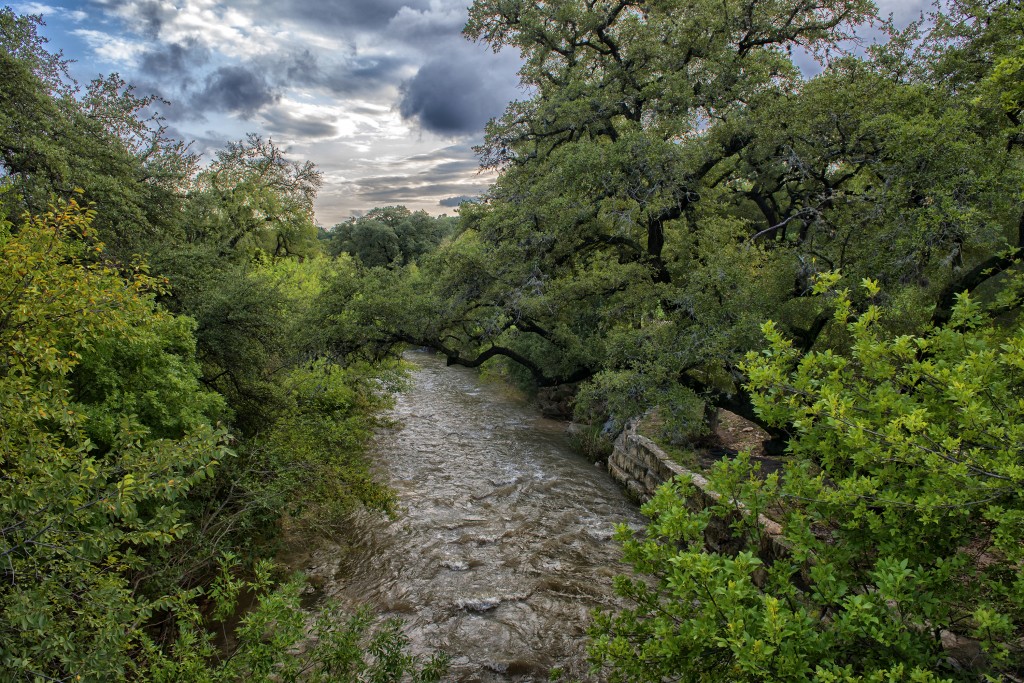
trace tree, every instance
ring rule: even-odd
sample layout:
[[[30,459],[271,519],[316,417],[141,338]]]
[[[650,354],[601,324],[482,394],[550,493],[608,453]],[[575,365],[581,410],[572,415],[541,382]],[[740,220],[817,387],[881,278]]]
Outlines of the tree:
[[[369,614],[345,615],[329,604],[310,633],[297,579],[281,585],[268,562],[241,562],[246,551],[265,552],[253,539],[271,534],[282,514],[328,524],[357,502],[387,509],[391,493],[373,481],[361,450],[388,395],[380,380],[398,382],[395,371],[294,360],[275,390],[282,401],[258,437],[233,435],[211,422],[226,413],[224,398],[201,385],[191,319],[175,316],[154,302],[163,284],[140,264],[130,276],[107,261],[90,223],[95,214],[73,202],[18,225],[0,223],[0,366],[0,520],[3,572],[0,576],[0,666],[8,677],[71,680],[171,680],[228,681],[273,675],[289,680],[440,680],[446,660],[411,656],[395,622],[372,628]],[[315,300],[322,273],[277,271],[260,276],[278,282],[287,294]],[[243,592],[255,601],[240,619],[232,651],[220,657],[210,622],[238,614]]]
[[[457,220],[443,216],[435,219],[424,211],[410,212],[404,205],[371,209],[366,215],[334,226],[331,232],[328,250],[333,256],[346,252],[358,258],[361,263],[368,267],[406,265],[415,262],[438,247],[444,239],[456,232]]]
[[[190,213],[187,224],[187,241],[196,244],[217,244],[222,254],[238,253],[250,257],[258,251],[274,257],[307,256],[317,253],[316,227],[313,218],[313,202],[322,183],[322,175],[311,162],[292,162],[274,142],[251,134],[245,140],[229,143],[226,149],[219,151],[210,167],[196,174],[190,197]]]
[[[333,230],[335,234],[330,247],[331,252],[336,255],[345,252],[357,257],[362,264],[368,267],[382,267],[400,261],[401,251],[399,240],[394,228],[386,223],[375,219],[364,218],[335,226]]]
[[[80,94],[78,84],[69,78],[63,56],[45,51],[44,40],[37,34],[38,18],[17,16],[8,7],[0,11],[4,48],[0,57],[0,166],[3,170],[3,211],[14,217],[23,211],[44,212],[54,196],[69,198],[76,189],[83,189],[82,201],[98,202],[94,223],[114,255],[126,263],[134,253],[141,253],[158,236],[176,236],[180,205],[178,197],[196,161],[183,143],[170,139],[161,119],[143,115],[156,100],[152,97],[139,97],[118,75],[96,79]]]
[[[594,387],[621,387],[615,398],[600,390],[592,404],[618,402],[624,411],[671,393],[688,402],[694,390],[750,415],[749,406],[736,401],[730,365],[754,335],[759,311],[714,313],[740,279],[752,282],[765,272],[769,260],[756,255],[753,268],[714,256],[714,268],[699,262],[724,242],[736,244],[747,230],[748,215],[730,203],[736,192],[723,191],[739,153],[748,146],[758,130],[749,112],[796,91],[801,79],[784,50],[799,45],[826,49],[845,37],[844,27],[867,16],[866,2],[789,3],[767,9],[756,3],[671,3],[656,4],[563,2],[539,4],[475,2],[465,32],[494,46],[519,48],[528,59],[521,76],[535,94],[529,101],[512,104],[503,118],[491,123],[481,151],[485,164],[504,171],[484,205],[464,210],[464,224],[480,238],[452,246],[452,260],[463,244],[485,252],[471,272],[436,259],[437,289],[464,303],[465,319],[454,309],[431,343],[445,348],[451,362],[473,365],[501,355],[528,368],[536,384],[547,385],[605,376]],[[785,295],[751,286],[761,300]],[[718,306],[704,306],[702,299],[718,297]]]
[[[291,162],[274,143],[254,137],[227,147],[208,169],[199,170],[186,146],[167,139],[161,120],[144,116],[155,99],[139,96],[116,75],[97,79],[82,91],[68,77],[62,56],[48,53],[36,31],[39,20],[2,9],[0,20],[0,251],[0,553],[0,668],[10,676],[43,680],[233,680],[270,675],[294,679],[438,680],[443,662],[409,656],[396,624],[373,630],[365,613],[349,619],[328,606],[311,645],[297,580],[286,583],[264,560],[287,519],[291,528],[334,525],[354,504],[388,512],[394,504],[391,492],[372,477],[364,448],[401,378],[395,363],[369,364],[330,349],[313,310],[325,282],[340,271],[355,271],[349,259],[320,260],[311,206],[321,177],[312,164]],[[220,652],[210,623],[243,611],[230,652]],[[148,252],[161,276],[155,278],[138,254]],[[241,606],[240,595],[253,598],[252,608]]]
[[[760,422],[743,387],[739,360],[757,343],[759,321],[771,316],[806,349],[834,343],[829,313],[810,293],[814,274],[832,268],[882,281],[907,330],[926,323],[935,302],[944,310],[952,287],[973,288],[969,273],[1009,267],[1003,260],[989,261],[1018,239],[1020,211],[1013,194],[1021,158],[1007,144],[1006,120],[990,98],[979,97],[987,69],[959,68],[954,79],[940,76],[957,66],[951,56],[966,43],[939,30],[915,38],[892,31],[893,40],[864,59],[842,54],[841,41],[872,14],[869,2],[793,2],[779,3],[529,3],[476,2],[465,31],[495,47],[516,47],[528,58],[522,76],[534,95],[491,124],[481,153],[485,163],[503,172],[483,205],[463,210],[463,223],[476,237],[460,239],[420,266],[432,296],[453,301],[426,337],[407,329],[416,340],[443,349],[451,362],[473,365],[501,356],[524,366],[539,386],[590,379],[579,407],[614,411],[619,420],[658,403],[699,432],[704,427],[692,419],[694,396]],[[820,55],[826,68],[819,77],[803,79],[789,56],[799,46]],[[908,67],[910,46],[923,42],[930,46],[918,67]],[[957,23],[982,43],[985,21]]]

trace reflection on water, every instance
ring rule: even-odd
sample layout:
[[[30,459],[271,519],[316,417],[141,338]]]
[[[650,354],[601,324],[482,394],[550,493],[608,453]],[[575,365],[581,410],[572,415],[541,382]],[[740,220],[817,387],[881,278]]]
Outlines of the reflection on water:
[[[394,522],[364,512],[356,515],[342,544],[316,552],[305,567],[323,587],[322,593],[353,605],[367,603],[383,614],[402,618],[417,651],[443,649],[452,656],[451,681],[544,681],[554,665],[580,676],[586,673],[584,631],[591,609],[615,605],[610,578],[624,570],[611,535],[618,522],[640,528],[643,517],[604,472],[570,450],[561,423],[544,419],[499,386],[481,383],[473,371],[445,367],[443,358],[417,351],[406,356],[421,367],[413,375],[413,386],[399,398],[395,413],[401,427],[378,437],[376,448],[403,510]]]

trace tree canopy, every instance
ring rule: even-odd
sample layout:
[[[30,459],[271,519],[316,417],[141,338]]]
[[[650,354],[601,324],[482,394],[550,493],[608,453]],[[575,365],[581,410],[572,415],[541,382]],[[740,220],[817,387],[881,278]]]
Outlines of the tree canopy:
[[[579,408],[609,409],[620,421],[658,402],[700,430],[700,419],[684,418],[695,397],[758,421],[737,365],[745,352],[761,343],[760,323],[772,317],[805,349],[833,342],[829,312],[810,294],[815,274],[836,269],[853,278],[875,277],[909,328],[948,319],[956,292],[977,289],[1010,265],[1004,248],[1020,246],[1018,127],[993,83],[1013,63],[1016,46],[1004,42],[1014,24],[1009,4],[958,4],[931,24],[898,31],[874,17],[891,39],[860,57],[847,52],[853,28],[874,16],[868,2],[567,2],[475,2],[465,32],[497,49],[518,49],[526,59],[521,75],[531,94],[489,125],[481,156],[502,173],[484,202],[461,211],[465,233],[419,264],[425,287],[421,317],[410,311],[400,335],[444,350],[451,362],[474,365],[495,357],[510,358],[542,386],[588,379]],[[797,49],[819,56],[824,71],[811,79],[802,75],[792,56]]]
[[[420,257],[432,251],[457,230],[456,220],[445,216],[436,219],[423,211],[411,212],[404,205],[374,208],[362,216],[334,226],[330,232],[327,247],[328,252],[334,255],[344,252],[352,255],[367,267],[406,265],[416,262]]]

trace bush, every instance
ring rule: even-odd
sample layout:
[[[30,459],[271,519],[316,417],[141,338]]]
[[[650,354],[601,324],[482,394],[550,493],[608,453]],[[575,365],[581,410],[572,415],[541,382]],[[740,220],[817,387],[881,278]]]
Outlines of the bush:
[[[645,509],[653,519],[645,538],[624,538],[627,560],[655,581],[618,579],[619,592],[636,600],[637,607],[600,617],[593,630],[592,658],[615,681],[656,681],[668,676],[717,681],[977,680],[980,674],[992,680],[1024,666],[1019,644],[1024,618],[1024,462],[1024,325],[1003,329],[973,299],[961,295],[950,324],[920,336],[885,337],[875,305],[856,317],[847,292],[838,293],[835,317],[850,333],[849,352],[798,352],[770,322],[763,327],[770,347],[746,359],[749,384],[761,417],[792,431],[785,474],[759,480],[745,456],[719,464],[708,479],[722,497],[709,509],[693,511],[686,481],[664,487]],[[788,551],[784,557],[757,556],[763,531],[755,521],[764,510],[780,523]],[[975,639],[976,654],[953,669],[941,642],[944,630]],[[717,553],[705,549],[705,530],[725,520],[726,539]],[[864,281],[869,297],[878,294],[877,284]],[[834,284],[836,278],[825,278],[819,292]]]

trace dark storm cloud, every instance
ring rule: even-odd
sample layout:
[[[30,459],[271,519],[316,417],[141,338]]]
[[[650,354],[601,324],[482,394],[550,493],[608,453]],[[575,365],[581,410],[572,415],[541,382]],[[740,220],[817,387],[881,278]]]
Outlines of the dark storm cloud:
[[[244,66],[222,66],[207,77],[205,87],[193,98],[193,105],[201,111],[207,110],[236,113],[245,117],[250,117],[261,108],[278,101],[280,96],[261,75]]]
[[[267,10],[284,17],[305,21],[321,26],[336,27],[340,29],[379,29],[385,27],[394,15],[403,7],[407,6],[417,9],[424,9],[429,6],[429,0],[285,0],[266,2]]]
[[[282,85],[293,85],[323,87],[335,95],[349,95],[377,91],[385,84],[396,80],[398,74],[408,61],[392,56],[358,55],[345,58],[340,62],[332,64],[324,64],[318,56],[309,50],[303,50],[289,55],[279,62],[273,69]]]
[[[171,138],[191,143],[190,151],[197,154],[212,154],[212,151],[218,150],[223,148],[230,139],[225,136],[216,134],[210,131],[203,135],[199,135],[192,133],[186,133],[180,129],[174,126],[169,126],[166,132]]]
[[[277,66],[280,75],[286,82],[304,85],[314,84],[321,78],[322,68],[316,55],[308,49],[300,51],[292,53],[286,56]]]
[[[336,93],[342,94],[378,88],[382,82],[394,81],[397,75],[408,62],[391,56],[358,58],[349,63],[344,64],[324,73],[323,84]]]
[[[297,116],[288,111],[279,109],[261,114],[268,124],[268,128],[271,133],[297,137],[319,139],[333,136],[338,132],[333,119],[327,116],[320,117],[312,116]]]
[[[468,135],[479,132],[488,119],[501,113],[507,101],[516,97],[518,56],[507,51],[496,56],[484,47],[466,42],[461,36],[468,0],[129,0],[73,0],[89,14],[83,26],[98,36],[125,43],[116,60],[142,92],[162,95],[160,111],[182,139],[195,141],[191,150],[208,155],[249,129],[282,139],[313,156],[326,169],[345,169],[333,187],[325,187],[317,210],[348,214],[354,205],[371,206],[406,202],[437,211],[443,199],[451,206],[485,192],[491,179],[479,176]],[[409,148],[426,153],[403,155],[400,150],[402,135],[408,135]],[[113,51],[90,45],[96,57],[110,61]],[[447,148],[426,152],[439,144],[432,131],[450,139]],[[413,132],[399,120],[397,114],[414,123]]]
[[[202,133],[185,133],[175,128],[170,128],[168,132],[172,138],[190,143],[189,151],[208,159],[214,158],[217,152],[224,149],[233,136],[224,135],[217,132],[208,130]]]
[[[500,62],[494,61],[482,68],[479,52],[481,48],[467,45],[451,51],[426,63],[409,82],[403,85],[399,111],[404,118],[417,120],[425,130],[445,135],[463,135],[480,132],[488,120],[501,114],[508,101],[514,96],[514,80]]]
[[[181,81],[190,80],[189,76],[195,69],[208,63],[210,56],[210,51],[193,40],[186,44],[173,43],[160,46],[143,54],[140,59],[139,70],[144,76],[160,79],[172,78]]]

